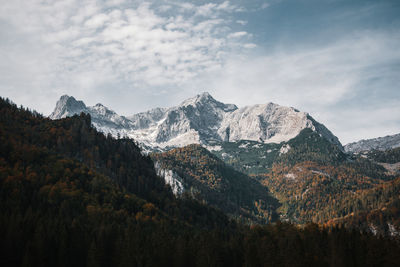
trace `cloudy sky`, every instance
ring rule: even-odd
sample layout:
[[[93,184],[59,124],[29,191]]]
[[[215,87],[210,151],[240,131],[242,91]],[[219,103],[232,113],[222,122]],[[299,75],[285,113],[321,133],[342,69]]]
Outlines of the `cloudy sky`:
[[[46,115],[50,114],[60,96],[64,94],[72,95],[90,105],[100,102],[122,115],[129,115],[152,108],[176,105],[185,99],[207,90],[218,100],[243,106],[271,102],[294,107],[307,112],[330,129],[344,144],[364,138],[400,133],[400,1],[336,0],[262,0],[199,1],[161,0],[138,1],[132,0],[0,0],[0,96],[11,98],[14,102],[36,110]]]

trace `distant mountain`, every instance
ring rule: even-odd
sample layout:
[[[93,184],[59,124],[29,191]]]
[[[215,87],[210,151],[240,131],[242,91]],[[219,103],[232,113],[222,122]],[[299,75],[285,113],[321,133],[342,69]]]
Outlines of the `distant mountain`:
[[[399,134],[384,136],[386,137],[381,137],[370,139],[357,141],[357,142],[350,143],[344,146],[344,148],[346,152],[358,153],[365,151],[378,150],[383,151],[385,150],[392,149],[400,147],[400,132]]]
[[[220,142],[234,142],[242,140],[249,140],[264,143],[278,143],[290,140],[295,137],[304,129],[308,128],[314,131],[332,143],[341,147],[339,140],[323,125],[314,120],[308,113],[301,112],[291,107],[286,107],[271,103],[240,108],[232,104],[225,104],[216,100],[208,93],[204,93],[183,101],[180,105],[170,108],[158,108],[126,117],[118,115],[113,111],[99,104],[93,107],[86,107],[82,101],[77,101],[72,97],[62,96],[58,102],[54,111],[50,116],[51,119],[59,119],[83,112],[92,115],[94,126],[102,132],[131,137],[150,150],[164,150],[168,148],[180,147],[191,144],[211,145]]]
[[[106,107],[99,103],[92,107],[88,107],[81,101],[77,101],[73,96],[63,95],[58,101],[54,110],[49,117],[51,119],[60,119],[72,116],[78,114],[82,113],[90,114],[93,125],[100,131],[106,134],[110,133],[114,136],[120,135],[124,136],[134,128],[133,123],[128,119],[123,116],[120,116],[110,109]]]
[[[51,120],[0,98],[0,258],[3,266],[235,266],[398,266],[400,247],[398,242],[399,224],[399,179],[380,185],[365,196],[355,185],[359,184],[364,187],[368,179],[360,177],[343,189],[343,175],[331,175],[330,171],[336,172],[336,165],[333,169],[312,164],[291,166],[280,164],[263,182],[269,182],[282,198],[282,214],[306,219],[310,210],[320,214],[322,207],[330,217],[337,209],[326,210],[327,204],[346,208],[339,215],[346,215],[357,210],[351,221],[344,220],[345,225],[359,227],[360,221],[377,233],[389,233],[391,238],[377,238],[372,235],[337,227],[336,220],[330,228],[314,224],[298,226],[282,222],[266,225],[246,225],[230,220],[221,211],[206,205],[206,201],[215,206],[215,199],[227,213],[259,215],[274,208],[267,190],[245,175],[234,171],[198,144],[160,154],[160,167],[168,169],[172,164],[184,181],[205,185],[200,189],[214,197],[201,203],[189,197],[177,198],[157,175],[151,158],[143,155],[135,142],[126,138],[115,139],[104,135],[92,127],[91,117],[85,114],[57,120]],[[71,101],[66,110],[62,104],[59,112],[62,116],[73,109],[94,110]],[[285,146],[279,150],[281,155],[289,155],[297,150],[294,142],[292,147]],[[324,152],[324,144],[313,141],[314,137],[303,130],[302,134]],[[349,197],[339,201],[335,197],[343,191]],[[287,205],[300,198],[304,200],[296,206]],[[372,207],[373,211],[365,216],[362,212]],[[184,190],[190,188],[182,182]]]

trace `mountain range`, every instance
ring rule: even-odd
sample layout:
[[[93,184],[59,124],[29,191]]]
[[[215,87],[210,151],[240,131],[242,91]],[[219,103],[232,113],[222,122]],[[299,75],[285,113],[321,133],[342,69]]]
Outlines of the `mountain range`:
[[[303,129],[298,136],[280,144],[243,140],[236,142],[224,142],[221,151],[237,152],[234,163],[227,163],[200,145],[191,145],[159,153],[144,154],[131,138],[106,136],[95,128],[90,115],[83,113],[70,117],[53,120],[14,104],[9,100],[0,98],[0,215],[0,261],[3,266],[252,266],[396,266],[400,260],[400,247],[398,241],[400,221],[399,179],[382,173],[384,169],[372,161],[392,163],[399,161],[399,150],[350,156],[310,128]],[[265,160],[273,162],[264,174],[248,175],[235,169],[252,172],[246,165],[271,153]],[[181,181],[173,186],[168,186],[162,176]],[[92,110],[78,103],[78,108]],[[102,115],[112,117],[113,113],[106,112]]]
[[[208,93],[203,93],[184,101],[179,105],[168,108],[159,108],[125,117],[100,104],[90,107],[70,96],[65,95],[60,98],[50,118],[56,120],[83,113],[89,114],[93,125],[101,132],[120,138],[126,137],[134,139],[140,146],[142,150],[151,156],[157,173],[178,197],[185,195],[216,208],[233,218],[246,222],[270,222],[279,216],[280,219],[298,223],[316,222],[321,223],[340,223],[353,226],[358,224],[346,218],[365,218],[363,226],[365,230],[389,235],[387,225],[396,230],[400,228],[392,207],[397,204],[391,194],[372,204],[356,204],[368,196],[380,192],[381,188],[391,188],[400,173],[399,135],[389,136],[368,140],[363,140],[343,146],[332,132],[305,112],[272,103],[262,104],[239,108],[233,104],[225,104],[216,100]],[[383,222],[373,220],[364,213],[377,208],[390,210]]]
[[[386,137],[381,137],[363,140],[362,140],[345,145],[344,148],[346,152],[358,153],[368,151],[375,150],[384,151],[390,149],[394,149],[400,147],[400,132],[399,134],[384,136]]]
[[[261,104],[239,108],[235,105],[222,103],[214,99],[209,93],[205,92],[182,102],[180,105],[169,108],[157,108],[129,116],[121,116],[101,104],[89,108],[81,101],[77,101],[74,97],[65,95],[61,97],[49,118],[54,119],[59,119],[78,114],[82,112],[90,114],[95,127],[106,134],[125,136],[132,138],[138,142],[146,149],[150,151],[164,151],[170,148],[179,147],[195,143],[210,146],[223,142],[234,142],[242,140],[248,140],[263,143],[279,143],[287,141],[295,137],[304,129],[309,128],[325,138],[330,142],[341,147],[339,140],[322,124],[313,119],[308,113],[299,111],[295,108],[282,106],[273,103]]]

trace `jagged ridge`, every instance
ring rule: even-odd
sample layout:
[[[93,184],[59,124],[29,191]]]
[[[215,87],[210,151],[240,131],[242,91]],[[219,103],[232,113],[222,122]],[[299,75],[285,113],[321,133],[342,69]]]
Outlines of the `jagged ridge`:
[[[378,150],[384,151],[385,150],[392,149],[400,147],[400,132],[399,134],[384,136],[386,137],[381,137],[370,139],[357,141],[357,142],[350,143],[344,146],[345,151],[348,152],[357,153],[365,151]]]
[[[203,93],[184,101],[180,105],[170,108],[158,108],[126,117],[117,115],[114,111],[108,109],[100,104],[93,107],[86,107],[82,101],[77,101],[72,97],[62,96],[58,102],[55,109],[50,118],[57,119],[83,112],[88,113],[92,116],[94,125],[101,131],[115,135],[127,136],[133,138],[152,150],[159,148],[163,149],[186,146],[193,143],[207,145],[225,141],[235,142],[241,140],[250,140],[265,143],[278,143],[290,140],[295,137],[305,128],[309,128],[318,133],[332,143],[341,147],[339,140],[323,125],[315,121],[308,113],[299,111],[291,107],[286,107],[271,103],[250,106],[239,108],[235,105],[222,103],[216,100],[208,93]]]

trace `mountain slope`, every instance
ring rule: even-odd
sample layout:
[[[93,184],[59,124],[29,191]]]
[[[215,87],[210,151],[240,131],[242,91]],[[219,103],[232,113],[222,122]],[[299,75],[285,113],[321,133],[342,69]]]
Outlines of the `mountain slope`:
[[[357,142],[350,143],[344,146],[346,152],[359,153],[365,151],[378,150],[382,151],[390,149],[392,149],[400,147],[400,134],[396,134],[394,135],[390,135],[388,136],[375,138],[371,139],[361,140]]]
[[[281,205],[278,211],[283,219],[299,223],[315,222],[322,223],[349,215],[355,210],[351,207],[358,201],[356,193],[362,193],[388,183],[397,177],[400,158],[399,149],[384,151],[372,151],[366,154],[350,156],[344,153],[341,149],[310,129],[304,129],[299,135],[289,141],[278,144],[265,144],[253,141],[225,142],[208,148],[223,161],[236,169],[253,177],[268,187],[274,197],[280,201]],[[382,198],[378,204],[383,206],[388,199]],[[364,208],[363,212],[368,212],[368,208]]]
[[[355,210],[351,208],[352,203],[357,203],[356,193],[372,189],[385,183],[394,178],[375,176],[366,176],[363,172],[356,169],[353,164],[345,163],[337,165],[329,165],[308,161],[304,161],[292,165],[288,165],[284,163],[275,163],[270,173],[255,177],[268,187],[272,193],[282,204],[282,206],[279,211],[283,219],[287,219],[299,223],[313,222],[318,223],[323,223],[333,219],[345,216],[350,214]],[[384,203],[385,199],[380,200]]]
[[[243,221],[258,222],[268,222],[276,220],[276,215],[275,211],[278,206],[278,202],[269,194],[268,189],[249,177],[241,173],[234,170],[204,148],[199,145],[191,145],[186,147],[174,149],[164,153],[152,154],[154,160],[160,175],[164,177],[169,184],[176,188],[175,193],[180,194],[187,193],[196,199],[218,208],[235,218],[238,218]]]
[[[310,225],[300,228],[290,224],[279,223],[272,225],[250,227],[229,221],[221,212],[189,199],[176,199],[158,177],[154,176],[155,171],[149,158],[142,156],[136,145],[130,140],[124,139],[116,140],[99,133],[91,127],[90,116],[84,115],[52,121],[11,104],[0,98],[0,266],[228,266],[330,266],[390,266],[399,263],[400,246],[394,241],[336,227],[328,229]]]
[[[391,187],[391,181],[399,177],[395,172],[389,172],[387,167],[396,165],[400,160],[398,151],[384,152],[350,156],[345,154],[339,149],[307,128],[297,137],[289,141],[286,146],[291,148],[286,152],[276,157],[270,169],[264,174],[254,176],[268,186],[273,194],[282,204],[280,211],[283,218],[300,223],[311,222],[324,223],[330,220],[349,216],[354,212],[367,212],[379,206],[383,207],[392,197],[384,194],[376,201],[375,206],[367,205],[361,196],[384,185]],[[395,163],[383,163],[375,161],[377,159],[384,161],[397,162]],[[393,190],[399,194],[398,188],[393,186]],[[362,209],[358,203],[364,203]],[[372,203],[369,199],[366,203]]]
[[[190,199],[176,199],[156,174],[151,160],[147,157],[142,156],[139,149],[132,140],[117,140],[103,135],[90,126],[90,116],[86,115],[76,116],[55,121],[44,118],[37,114],[22,109],[0,98],[0,210],[0,261],[2,266],[88,266],[105,266],[125,264],[132,265],[136,264],[158,266],[171,261],[183,250],[178,247],[177,239],[185,235],[194,236],[195,232],[200,233],[205,229],[214,229],[235,227],[224,214]],[[193,250],[199,250],[201,243],[197,244]]]
[[[164,212],[188,223],[197,223],[196,220],[200,222],[202,227],[206,227],[208,222],[213,225],[222,218],[222,225],[226,224],[228,220],[221,212],[217,212],[202,206],[197,202],[187,199],[176,199],[162,178],[158,177],[154,168],[154,164],[150,157],[142,155],[139,147],[131,139],[115,139],[109,136],[106,137],[91,126],[90,115],[83,114],[58,120],[50,120],[20,109],[1,99],[0,104],[1,115],[0,120],[0,146],[2,162],[5,166],[10,165],[18,169],[17,174],[24,176],[27,171],[33,171],[37,168],[44,168],[39,179],[44,179],[46,175],[46,164],[42,161],[50,156],[49,164],[53,165],[53,161],[59,159],[74,163],[78,168],[82,167],[89,168],[88,172],[95,172],[105,177],[123,192],[126,192],[151,203]],[[175,207],[180,205],[183,209],[186,204],[191,207],[188,213],[176,213]],[[52,177],[52,169],[48,169],[49,179],[54,178],[57,182],[57,171],[54,171],[54,177]],[[200,219],[206,209],[213,219],[206,216]],[[33,166],[28,168],[29,164]]]
[[[314,161],[323,164],[327,164],[336,165],[346,160],[347,157],[340,147],[330,142],[312,129],[306,128],[301,131],[296,137],[288,141],[279,144],[269,143],[267,144],[254,141],[223,142],[214,144],[214,146],[206,146],[210,151],[221,159],[227,164],[231,165],[237,170],[250,175],[269,173],[274,163],[279,162],[283,162],[288,165],[293,165],[300,162],[307,161]]]
[[[87,107],[80,101],[76,101],[73,97],[63,96],[57,103],[55,111],[50,115],[50,119],[58,119],[83,112],[88,113],[93,117],[93,124],[101,131],[115,135],[126,136],[133,138],[144,146],[154,150],[158,148],[165,149],[176,147],[180,147],[194,143],[198,144],[211,145],[215,142],[249,140],[265,143],[278,143],[289,140],[297,136],[303,129],[308,128],[316,132],[332,143],[341,147],[339,140],[324,126],[316,121],[308,114],[289,107],[285,107],[272,103],[239,108],[235,105],[222,103],[216,100],[207,92],[184,101],[180,105],[169,108],[159,108],[127,117],[119,116],[112,111],[98,104],[94,107]]]
[[[359,229],[378,235],[383,236],[400,237],[400,199],[399,195],[400,189],[400,177],[395,180],[383,183],[371,189],[367,190],[358,191],[356,195],[342,200],[336,204],[339,207],[345,207],[351,211],[351,213],[344,216],[340,216],[327,222],[327,225],[344,225],[346,228]]]
[[[82,101],[78,101],[72,96],[63,95],[58,101],[54,110],[50,115],[49,118],[54,120],[69,117],[74,115],[78,115],[83,112],[90,115],[93,125],[100,131],[106,134],[111,134],[114,136],[120,135],[121,136],[125,136],[127,132],[128,132],[135,127],[132,122],[123,116],[120,116],[111,110],[99,103],[92,107],[87,107]]]

